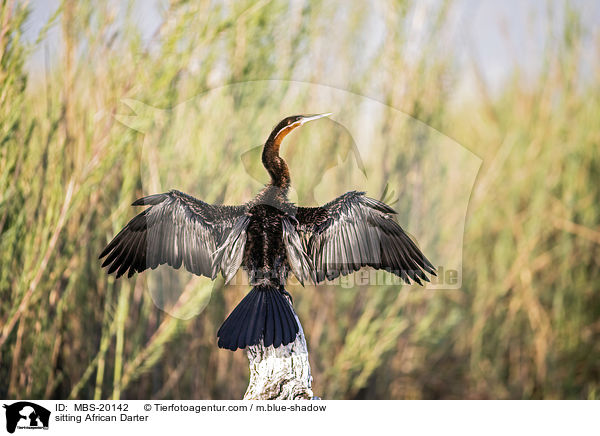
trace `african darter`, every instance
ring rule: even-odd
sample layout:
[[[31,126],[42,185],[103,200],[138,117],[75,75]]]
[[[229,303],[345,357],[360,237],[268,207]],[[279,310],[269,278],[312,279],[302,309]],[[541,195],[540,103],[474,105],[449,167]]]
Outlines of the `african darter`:
[[[287,165],[278,154],[282,140],[293,130],[307,122],[332,114],[286,117],[273,129],[264,146],[262,161],[271,178],[270,183],[252,200],[244,205],[230,206],[209,204],[176,190],[139,199],[132,206],[150,206],[130,221],[103,250],[99,258],[107,257],[102,265],[118,277],[127,272],[129,276],[166,263],[177,270],[182,264],[189,272],[215,279],[219,271],[228,282],[241,266],[248,272],[252,289],[223,323],[217,334],[219,347],[234,350],[263,342],[265,346],[277,347],[294,342],[299,328],[284,287],[290,270],[302,283],[309,280],[316,284],[352,273],[365,266],[386,270],[399,276],[407,283],[429,281],[425,273],[436,275],[433,266],[393,218],[395,211],[383,202],[367,197],[364,192],[349,192],[320,207],[297,207],[288,200],[290,177]]]

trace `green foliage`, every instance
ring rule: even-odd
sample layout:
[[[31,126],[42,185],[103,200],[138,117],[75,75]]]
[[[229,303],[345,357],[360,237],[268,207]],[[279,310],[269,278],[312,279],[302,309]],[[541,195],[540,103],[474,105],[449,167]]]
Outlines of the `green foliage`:
[[[484,93],[451,108],[452,89],[461,73],[457,56],[441,44],[452,6],[446,2],[427,14],[427,34],[418,56],[405,47],[414,2],[380,1],[382,39],[366,61],[363,50],[373,28],[368,2],[349,2],[345,8],[334,8],[329,2],[170,2],[153,42],[143,43],[130,8],[116,12],[107,2],[65,1],[35,43],[28,47],[21,38],[28,11],[17,2],[2,0],[0,39],[0,398],[242,398],[248,375],[246,355],[217,349],[215,334],[221,322],[248,289],[180,274],[169,277],[151,273],[116,281],[105,274],[96,258],[105,244],[136,212],[128,206],[137,197],[173,187],[189,191],[208,201],[242,202],[261,187],[256,150],[273,124],[296,107],[314,107],[315,95],[294,95],[290,82],[220,86],[261,79],[302,80],[371,95],[457,140],[483,159],[470,203],[464,237],[463,284],[461,290],[433,291],[396,286],[292,287],[296,307],[308,339],[316,393],[324,398],[597,398],[600,381],[600,303],[597,284],[600,280],[600,184],[600,87],[580,74],[583,57],[598,54],[583,45],[586,34],[575,11],[567,12],[562,35],[547,48],[545,65],[534,82],[523,84],[516,66],[514,77],[494,99]],[[458,217],[438,215],[452,206],[453,199],[437,197],[433,205],[412,204],[405,180],[416,165],[427,165],[414,146],[397,144],[373,151],[365,163],[370,196],[388,196],[410,229],[418,228],[428,210],[436,211],[440,229],[452,228]],[[299,204],[313,203],[314,178],[329,171],[328,159],[354,159],[343,128],[316,124],[289,141],[285,148]],[[61,46],[46,75],[27,76],[24,63],[54,25],[61,28]],[[413,138],[406,125],[387,117],[370,133],[375,137]],[[360,171],[326,178],[328,197],[344,193]],[[344,115],[361,117],[361,109],[349,104]],[[436,256],[452,256],[451,248],[440,243]],[[452,171],[438,161],[442,179]],[[163,285],[174,293],[165,295],[154,292]],[[307,155],[324,157],[306,166]],[[348,23],[331,33],[331,22]],[[217,102],[205,107],[200,94]],[[394,147],[403,149],[390,158]]]

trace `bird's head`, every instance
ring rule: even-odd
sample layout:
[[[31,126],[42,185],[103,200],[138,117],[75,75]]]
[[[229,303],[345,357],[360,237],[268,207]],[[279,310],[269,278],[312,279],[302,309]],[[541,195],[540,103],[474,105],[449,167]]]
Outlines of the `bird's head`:
[[[298,127],[299,127],[308,122],[332,115],[332,113],[323,113],[325,114],[305,115],[296,115],[285,118],[277,124],[271,133],[268,142],[273,142],[278,148],[285,136],[286,136],[293,130]]]

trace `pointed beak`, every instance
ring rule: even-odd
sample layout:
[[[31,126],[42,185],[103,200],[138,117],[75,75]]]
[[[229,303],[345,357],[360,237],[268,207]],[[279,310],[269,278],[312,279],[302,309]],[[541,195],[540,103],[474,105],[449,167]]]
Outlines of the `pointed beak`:
[[[307,122],[315,120],[332,115],[334,113],[325,113],[323,114],[318,114],[314,115],[306,116],[301,119],[301,125],[305,124]]]

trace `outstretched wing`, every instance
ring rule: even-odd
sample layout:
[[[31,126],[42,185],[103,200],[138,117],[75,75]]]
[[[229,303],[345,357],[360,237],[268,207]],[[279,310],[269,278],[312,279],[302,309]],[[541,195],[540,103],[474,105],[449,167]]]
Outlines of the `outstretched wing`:
[[[101,267],[108,267],[108,274],[115,272],[118,278],[128,271],[128,278],[136,272],[141,272],[149,268],[155,269],[158,265],[167,264],[177,269],[183,264],[188,271],[214,279],[219,270],[238,268],[241,254],[227,256],[228,263],[222,260],[214,263],[214,254],[217,249],[226,243],[232,228],[241,227],[245,219],[245,206],[233,206],[211,205],[179,191],[173,190],[167,193],[151,195],[134,201],[133,206],[151,206],[130,221],[105,248],[99,257],[107,257]],[[243,252],[244,244],[237,243],[234,248]],[[245,228],[237,228],[238,234],[245,233]]]
[[[386,270],[400,276],[407,284],[412,280],[422,285],[421,280],[430,281],[425,273],[436,275],[433,266],[393,217],[396,212],[384,203],[365,196],[363,192],[351,191],[320,207],[308,208],[298,207],[296,218],[298,222],[297,228],[305,252],[312,263],[309,267],[314,268],[314,275],[317,283],[356,271],[365,266]],[[302,270],[301,266],[296,266],[295,270]]]

